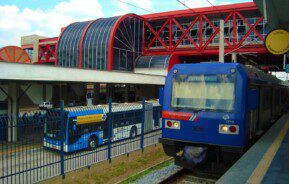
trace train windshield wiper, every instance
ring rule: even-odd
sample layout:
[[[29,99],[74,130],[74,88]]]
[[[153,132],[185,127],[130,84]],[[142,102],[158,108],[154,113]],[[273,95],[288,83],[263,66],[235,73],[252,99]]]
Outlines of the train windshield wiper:
[[[199,112],[207,110],[205,109],[192,109],[194,113],[198,113]]]
[[[178,111],[186,109],[182,107],[177,107],[173,109],[175,110],[173,111]]]

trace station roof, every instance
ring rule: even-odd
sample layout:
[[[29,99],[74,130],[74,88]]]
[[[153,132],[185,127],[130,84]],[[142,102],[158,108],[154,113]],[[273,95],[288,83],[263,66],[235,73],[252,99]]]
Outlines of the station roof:
[[[229,12],[233,10],[240,10],[238,11],[245,10],[252,10],[256,9],[257,11],[257,7],[254,2],[247,2],[243,3],[238,3],[234,4],[222,5],[211,7],[213,6],[207,7],[197,8],[180,10],[172,11],[157,13],[142,15],[142,17],[148,19],[152,19],[156,18],[159,19],[163,17],[174,16],[185,16],[186,14],[190,15],[195,13],[196,14],[201,13],[208,14],[212,13],[216,13],[220,14],[220,12],[225,13],[225,12]]]
[[[43,65],[21,64],[20,63],[2,62],[0,60],[0,66],[1,70],[0,75],[0,80],[5,80],[28,81],[36,81],[59,82],[81,82],[104,83],[116,83],[139,84],[143,84],[164,85],[165,81],[165,77],[163,76],[157,75],[139,74],[131,72],[109,71],[103,71],[87,69],[68,68],[52,66]]]
[[[289,1],[287,0],[266,0],[267,19],[269,24],[272,29],[281,28],[289,30],[289,13],[288,15]],[[254,1],[258,7],[261,13],[264,15],[264,3],[263,5],[264,0],[254,0]]]

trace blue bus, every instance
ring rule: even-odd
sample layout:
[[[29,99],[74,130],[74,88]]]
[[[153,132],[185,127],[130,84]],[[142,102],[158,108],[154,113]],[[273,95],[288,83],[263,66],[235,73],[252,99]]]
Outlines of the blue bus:
[[[64,131],[60,133],[60,109],[47,110],[47,119],[44,128],[44,147],[60,150],[60,136],[63,135],[64,139],[64,152],[71,152],[86,149],[92,150],[99,146],[104,145],[108,139],[108,127],[107,123],[108,109],[108,105],[96,105],[98,106],[64,108],[64,123],[63,127]],[[112,142],[135,137],[141,134],[142,108],[142,103],[126,103],[124,104],[112,104],[111,131],[111,140]],[[144,126],[144,132],[146,133],[160,128],[161,124],[161,105],[157,102],[150,103],[146,103],[146,120]]]

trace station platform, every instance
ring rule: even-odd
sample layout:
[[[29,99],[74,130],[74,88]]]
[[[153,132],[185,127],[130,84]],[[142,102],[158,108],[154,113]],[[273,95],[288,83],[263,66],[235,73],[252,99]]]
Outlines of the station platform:
[[[250,149],[218,180],[217,183],[224,184],[231,183],[238,184],[251,183],[249,184],[262,183],[266,184],[279,183],[289,183],[289,112],[280,118]]]

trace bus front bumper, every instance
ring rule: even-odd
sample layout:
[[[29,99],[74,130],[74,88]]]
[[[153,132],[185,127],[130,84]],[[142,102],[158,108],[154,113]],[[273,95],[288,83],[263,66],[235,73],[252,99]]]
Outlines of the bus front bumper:
[[[61,151],[61,145],[59,140],[57,140],[50,138],[45,137],[43,141],[43,146],[47,148],[51,148],[52,149]],[[68,151],[68,147],[64,142],[63,144],[63,150],[64,152],[68,152],[69,150]]]

